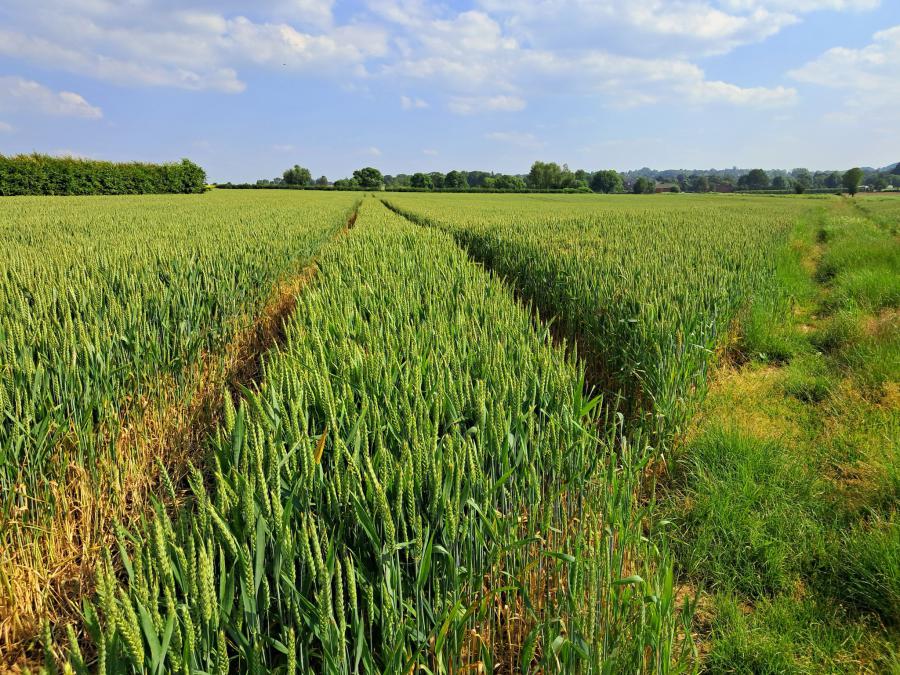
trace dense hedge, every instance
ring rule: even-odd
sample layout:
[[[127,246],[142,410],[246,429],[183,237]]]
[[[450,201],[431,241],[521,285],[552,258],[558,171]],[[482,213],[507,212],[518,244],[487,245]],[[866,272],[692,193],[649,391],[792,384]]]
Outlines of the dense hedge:
[[[52,157],[45,155],[0,156],[0,195],[98,195],[164,193],[201,193],[205,190],[206,175],[203,169],[185,158],[179,163],[160,164],[138,163],[117,163],[85,159]]]

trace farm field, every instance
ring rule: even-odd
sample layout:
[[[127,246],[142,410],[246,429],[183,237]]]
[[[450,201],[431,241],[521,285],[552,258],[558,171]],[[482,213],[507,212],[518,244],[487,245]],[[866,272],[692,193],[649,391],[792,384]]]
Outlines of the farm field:
[[[591,368],[598,387],[622,397],[620,409],[632,415],[642,415],[661,441],[683,429],[693,400],[702,392],[710,356],[723,339],[738,309],[749,301],[773,274],[773,253],[801,212],[810,208],[810,200],[757,197],[718,198],[705,195],[664,198],[650,202],[623,196],[608,196],[599,210],[595,198],[534,195],[480,199],[450,196],[389,195],[387,203],[416,218],[450,232],[475,259],[512,282],[513,286],[547,318],[555,321],[561,336],[574,343]]]
[[[0,291],[0,528],[0,666],[66,663],[77,672],[691,672],[878,672],[897,667],[900,537],[897,521],[898,355],[898,202],[887,198],[698,196],[451,195],[262,192],[234,191],[179,197],[19,198],[0,201],[0,231],[8,242]]]
[[[81,610],[78,589],[92,578],[91,564],[117,521],[128,522],[159,486],[154,477],[158,456],[174,473],[184,473],[185,454],[202,438],[204,417],[221,396],[221,387],[253,349],[256,335],[247,332],[281,279],[287,282],[346,221],[356,199],[349,195],[314,195],[308,208],[297,210],[290,199],[222,194],[208,201],[177,197],[73,198],[69,199],[19,198],[0,201],[0,234],[4,242],[0,303],[0,529],[0,645],[17,645],[20,635],[34,634],[36,621],[43,615],[68,615]]]

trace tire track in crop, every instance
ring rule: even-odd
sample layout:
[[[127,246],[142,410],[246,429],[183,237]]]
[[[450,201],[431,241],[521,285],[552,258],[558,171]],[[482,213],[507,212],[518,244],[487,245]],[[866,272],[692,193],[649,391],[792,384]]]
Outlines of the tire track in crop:
[[[242,388],[254,388],[261,380],[265,355],[286,342],[285,322],[296,308],[298,294],[312,281],[318,270],[316,255],[300,270],[276,282],[265,305],[247,327],[237,330],[221,353],[205,355],[185,373],[191,398],[177,397],[173,378],[160,378],[155,398],[127,402],[121,411],[119,429],[107,431],[116,452],[102,460],[96,473],[103,478],[98,486],[83,469],[73,464],[67,468],[66,480],[56,487],[54,499],[68,507],[56,513],[53,523],[34,550],[16,564],[18,582],[0,594],[0,672],[17,671],[44,663],[44,648],[38,637],[46,620],[51,623],[58,644],[62,644],[66,624],[80,624],[82,599],[94,591],[94,567],[103,549],[115,541],[117,526],[134,526],[151,510],[151,496],[156,496],[170,509],[178,508],[187,492],[183,485],[192,463],[203,458],[205,443],[221,421],[224,396],[238,397]],[[355,225],[362,199],[357,201],[342,228],[334,235],[332,242],[343,239]],[[54,561],[44,575],[27,563],[39,556]]]
[[[474,263],[502,279],[519,304],[528,310],[533,316],[536,324],[548,331],[555,345],[582,363],[585,369],[585,395],[590,396],[601,392],[603,396],[601,421],[609,422],[617,412],[629,419],[645,412],[646,407],[640,392],[632,391],[605,366],[604,360],[597,354],[590,341],[577,327],[570,324],[555,308],[540,303],[509,275],[503,274],[497,270],[489,258],[478,255],[452,232],[447,232]],[[418,226],[443,230],[443,228],[425,217],[397,206],[381,197],[382,205]]]

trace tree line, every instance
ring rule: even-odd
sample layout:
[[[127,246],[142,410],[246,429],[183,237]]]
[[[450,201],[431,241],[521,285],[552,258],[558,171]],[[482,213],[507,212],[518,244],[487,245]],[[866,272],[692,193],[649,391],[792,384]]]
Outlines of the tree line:
[[[23,195],[107,195],[165,193],[202,193],[206,184],[206,173],[200,166],[186,159],[176,163],[159,164],[134,162],[118,163],[88,159],[31,154],[11,156],[0,155],[0,196]]]
[[[623,173],[610,169],[593,171],[569,169],[568,165],[552,162],[534,161],[528,174],[515,175],[480,171],[418,172],[410,174],[384,175],[377,169],[368,167],[353,172],[352,176],[330,182],[325,175],[313,180],[310,170],[297,164],[286,170],[280,178],[258,180],[254,187],[289,187],[380,190],[428,190],[547,191],[651,194],[657,192],[717,192],[752,191],[796,192],[842,190],[855,193],[863,183],[868,189],[882,189],[893,184],[900,185],[900,163],[892,168],[896,174],[856,168],[846,172],[828,171],[813,172],[802,167],[791,171],[739,170],[712,170],[708,172],[662,172],[655,174],[649,169]]]

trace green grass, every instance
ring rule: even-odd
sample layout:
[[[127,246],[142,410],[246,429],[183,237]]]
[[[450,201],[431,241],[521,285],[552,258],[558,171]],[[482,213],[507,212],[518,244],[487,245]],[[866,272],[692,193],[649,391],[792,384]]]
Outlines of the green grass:
[[[886,519],[875,517],[855,525],[842,533],[832,544],[824,562],[825,570],[821,578],[836,599],[850,604],[862,611],[876,613],[884,623],[895,628],[900,628],[900,522],[896,511]]]
[[[691,444],[682,469],[685,479],[679,499],[684,512],[679,521],[682,530],[676,557],[685,575],[711,590],[734,590],[753,600],[791,590],[801,572],[821,547],[822,533],[817,517],[824,494],[823,486],[809,473],[803,461],[787,459],[785,448],[776,442],[759,440],[737,432],[714,429]]]
[[[683,450],[666,507],[680,527],[675,560],[684,580],[700,589],[706,616],[701,645],[709,672],[791,673],[886,671],[897,667],[900,535],[896,517],[900,494],[900,406],[895,395],[900,376],[900,349],[894,293],[899,245],[885,219],[874,223],[837,199],[819,216],[799,221],[791,245],[781,253],[771,287],[743,314],[738,346],[751,359],[721,377],[708,398],[695,435]]]
[[[727,593],[716,594],[710,601],[710,611],[713,617],[708,628],[711,646],[704,663],[706,671],[711,673],[798,674],[814,674],[824,672],[859,673],[868,669],[886,673],[890,663],[890,648],[871,636],[878,628],[849,612],[831,599],[821,599],[800,590],[798,594],[762,599],[751,607],[743,603],[739,596]]]
[[[805,403],[815,404],[825,401],[831,394],[839,382],[835,375],[822,355],[818,353],[809,353],[798,356],[785,366],[782,385],[786,394],[792,396]]]

